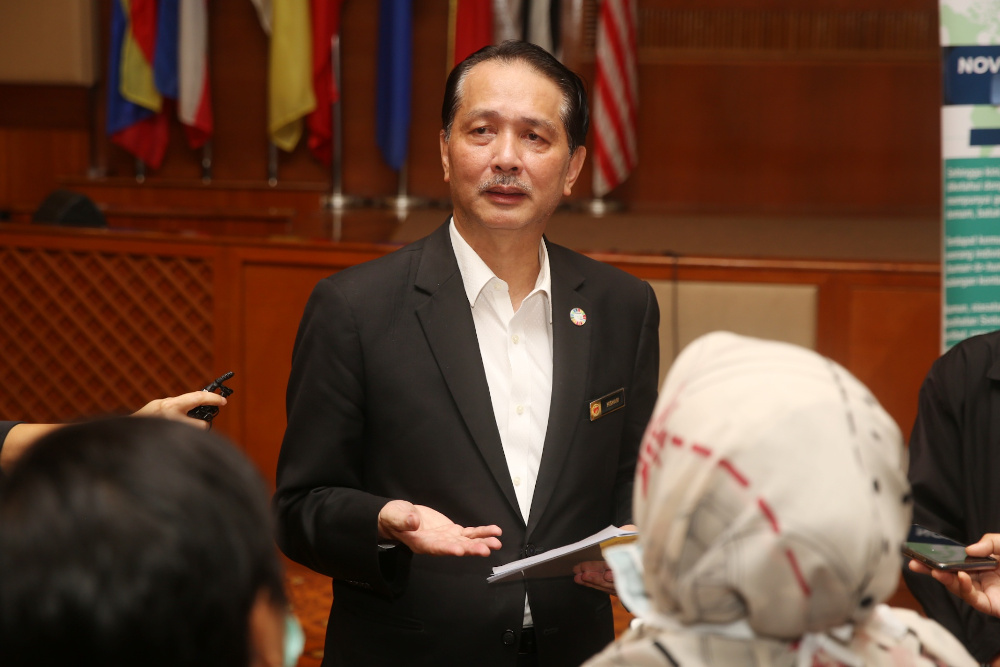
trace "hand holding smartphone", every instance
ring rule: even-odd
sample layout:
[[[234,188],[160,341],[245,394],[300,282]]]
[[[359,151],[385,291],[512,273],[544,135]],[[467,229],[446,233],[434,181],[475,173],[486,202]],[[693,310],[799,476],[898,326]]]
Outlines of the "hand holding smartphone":
[[[231,371],[226,373],[204,387],[203,391],[215,393],[217,389],[222,397],[226,398],[233,393],[233,389],[222,384],[234,376],[234,372]],[[211,420],[218,414],[219,410],[218,406],[208,405],[202,405],[188,411],[187,415],[193,418],[200,419],[207,422],[211,425]]]
[[[961,571],[973,572],[996,569],[1000,562],[991,557],[978,557],[966,555],[965,545],[913,523],[902,549],[902,553],[934,570],[954,572]]]

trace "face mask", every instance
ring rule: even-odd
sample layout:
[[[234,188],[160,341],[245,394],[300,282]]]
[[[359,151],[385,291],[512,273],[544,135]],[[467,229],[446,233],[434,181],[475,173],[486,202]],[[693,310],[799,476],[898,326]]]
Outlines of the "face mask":
[[[288,611],[285,616],[284,651],[284,667],[295,667],[304,650],[305,642],[305,636],[300,623],[295,615]]]
[[[638,617],[648,615],[651,605],[651,601],[646,591],[642,561],[642,548],[638,541],[629,543],[611,546],[603,550],[604,557],[614,574],[615,588],[621,602],[631,613]]]

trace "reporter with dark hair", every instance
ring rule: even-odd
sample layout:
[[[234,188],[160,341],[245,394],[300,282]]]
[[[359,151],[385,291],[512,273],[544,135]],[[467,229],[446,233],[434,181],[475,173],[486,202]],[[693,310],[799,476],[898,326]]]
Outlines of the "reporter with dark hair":
[[[221,438],[182,424],[159,419],[118,418],[63,427],[38,441],[15,467],[0,490],[0,663],[6,667],[99,666],[279,667],[295,663],[296,653],[286,662],[284,639],[301,639],[297,624],[288,624],[281,566],[274,545],[265,486],[250,461]]]

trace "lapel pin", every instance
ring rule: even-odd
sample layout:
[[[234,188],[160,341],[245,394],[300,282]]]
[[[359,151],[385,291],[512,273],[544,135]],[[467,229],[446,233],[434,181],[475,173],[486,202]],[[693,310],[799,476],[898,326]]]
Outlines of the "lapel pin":
[[[577,326],[583,326],[587,319],[586,313],[582,309],[577,307],[572,309],[570,313],[570,318],[573,324]]]

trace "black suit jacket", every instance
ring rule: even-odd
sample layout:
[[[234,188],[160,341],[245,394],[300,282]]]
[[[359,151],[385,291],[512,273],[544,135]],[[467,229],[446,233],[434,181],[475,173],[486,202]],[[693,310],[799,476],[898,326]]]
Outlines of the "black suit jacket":
[[[914,522],[964,543],[976,542],[986,532],[1000,532],[1000,331],[969,338],[957,344],[933,364],[920,389],[918,414],[909,442],[910,461],[909,472],[914,500]],[[977,660],[987,663],[1000,653],[1000,619],[975,611],[930,577],[909,572],[904,562],[904,579],[929,616],[955,634]]]
[[[521,517],[499,437],[469,304],[445,224],[430,236],[385,257],[343,271],[319,282],[308,302],[296,340],[287,397],[288,424],[279,459],[275,500],[279,545],[289,557],[334,578],[334,599],[327,635],[325,665],[515,665],[526,586],[543,665],[578,665],[614,638],[609,596],[573,583],[571,579],[486,584],[491,568],[531,553],[572,543],[609,525],[631,521],[632,481],[639,443],[656,399],[658,364],[658,308],[651,287],[628,274],[548,243],[552,283],[553,337],[553,388],[549,422],[529,520]],[[403,546],[381,551],[377,545],[377,513],[386,502],[397,498],[432,507],[463,526],[500,525],[503,547],[488,558],[414,556]],[[591,422],[588,403],[624,387],[626,407]],[[570,310],[581,308],[588,317],[583,327],[570,322]]]

